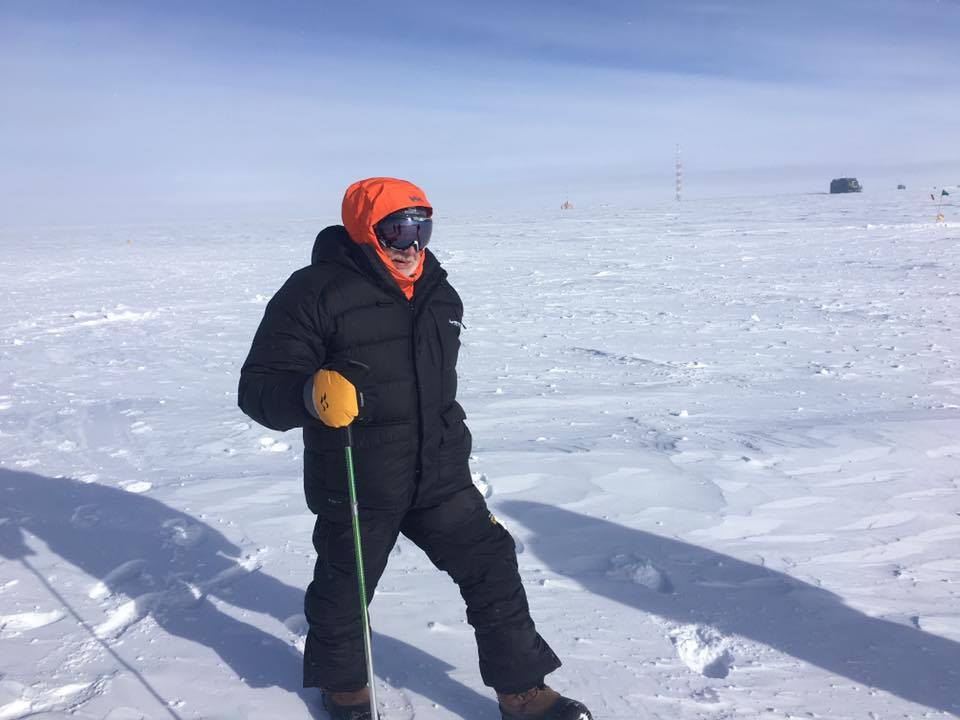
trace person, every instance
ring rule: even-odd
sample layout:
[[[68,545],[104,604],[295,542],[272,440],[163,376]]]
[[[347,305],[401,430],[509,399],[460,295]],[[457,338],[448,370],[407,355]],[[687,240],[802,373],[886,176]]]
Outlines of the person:
[[[560,660],[535,629],[519,574],[514,540],[492,515],[472,481],[468,463],[472,441],[463,407],[456,401],[458,361],[463,304],[428,245],[432,235],[433,209],[422,189],[404,180],[383,177],[361,180],[348,187],[342,202],[343,225],[328,226],[316,237],[310,265],[293,273],[268,303],[240,375],[238,405],[253,420],[275,431],[303,427],[305,496],[308,507],[317,517],[312,539],[317,555],[313,579],[306,590],[305,613],[309,628],[304,651],[304,687],[319,687],[325,706],[335,720],[372,720],[365,660],[342,427],[350,425],[365,579],[370,598],[400,532],[421,548],[437,568],[446,571],[458,585],[476,638],[482,681],[495,690],[504,720],[590,720],[586,706],[545,686],[545,676],[560,667]]]

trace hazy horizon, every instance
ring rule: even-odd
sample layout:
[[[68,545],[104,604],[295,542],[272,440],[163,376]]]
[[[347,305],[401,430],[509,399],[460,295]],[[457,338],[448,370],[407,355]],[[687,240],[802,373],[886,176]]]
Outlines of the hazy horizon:
[[[670,4],[599,2],[587,9],[571,5],[490,3],[483,11],[429,2],[405,9],[368,1],[343,5],[290,0],[263,6],[256,2],[132,4],[117,1],[17,0],[0,4],[0,76],[4,79],[6,107],[0,117],[0,210],[4,226],[201,219],[335,213],[347,184],[372,174],[406,177],[425,187],[435,205],[458,211],[486,205],[507,209],[551,207],[561,202],[655,203],[673,198],[675,146],[682,145],[687,199],[749,193],[826,191],[831,177],[857,175],[868,192],[901,182],[922,187],[960,184],[960,161],[950,143],[960,129],[960,84],[957,79],[960,3],[928,0],[794,4],[708,0]]]

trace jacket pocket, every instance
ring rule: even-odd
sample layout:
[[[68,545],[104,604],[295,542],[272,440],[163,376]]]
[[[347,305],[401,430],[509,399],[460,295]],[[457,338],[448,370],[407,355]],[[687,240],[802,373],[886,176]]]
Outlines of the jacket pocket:
[[[413,493],[416,452],[414,427],[410,422],[385,424],[354,426],[352,456],[358,504],[361,509],[399,511],[406,507]],[[342,431],[321,437],[305,438],[304,465],[307,502],[312,511],[333,519],[349,518],[349,499],[347,466]]]
[[[465,422],[466,414],[459,402],[455,402],[441,414],[442,430],[440,445],[440,461],[442,465],[466,461],[470,454],[472,443],[472,438]]]

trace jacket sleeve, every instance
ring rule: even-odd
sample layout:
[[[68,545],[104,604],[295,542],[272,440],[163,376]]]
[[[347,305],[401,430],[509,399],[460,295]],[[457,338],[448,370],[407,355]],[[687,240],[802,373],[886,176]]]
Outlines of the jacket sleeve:
[[[260,424],[279,432],[318,422],[308,412],[304,403],[304,386],[323,364],[326,354],[324,344],[324,323],[321,317],[318,294],[303,271],[298,271],[287,281],[269,302],[241,371],[238,392],[238,404],[244,413]]]

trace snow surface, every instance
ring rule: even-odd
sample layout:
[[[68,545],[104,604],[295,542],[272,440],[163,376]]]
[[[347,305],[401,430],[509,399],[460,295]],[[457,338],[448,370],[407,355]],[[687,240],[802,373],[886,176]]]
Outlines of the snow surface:
[[[534,618],[565,664],[548,682],[589,705],[597,718],[915,718],[960,714],[960,224],[933,224],[928,200],[920,195],[864,193],[695,202],[640,210],[601,207],[520,217],[439,217],[434,247],[466,303],[460,390],[475,440],[472,470],[492,509],[514,534]],[[311,522],[301,497],[299,433],[273,433],[248,421],[234,405],[237,376],[266,301],[288,274],[306,262],[319,221],[5,231],[0,244],[0,718],[217,719],[326,717],[314,690],[300,690],[301,596],[312,570]],[[411,543],[401,538],[373,603],[375,656],[385,720],[498,717],[494,699],[480,679],[459,592]]]

